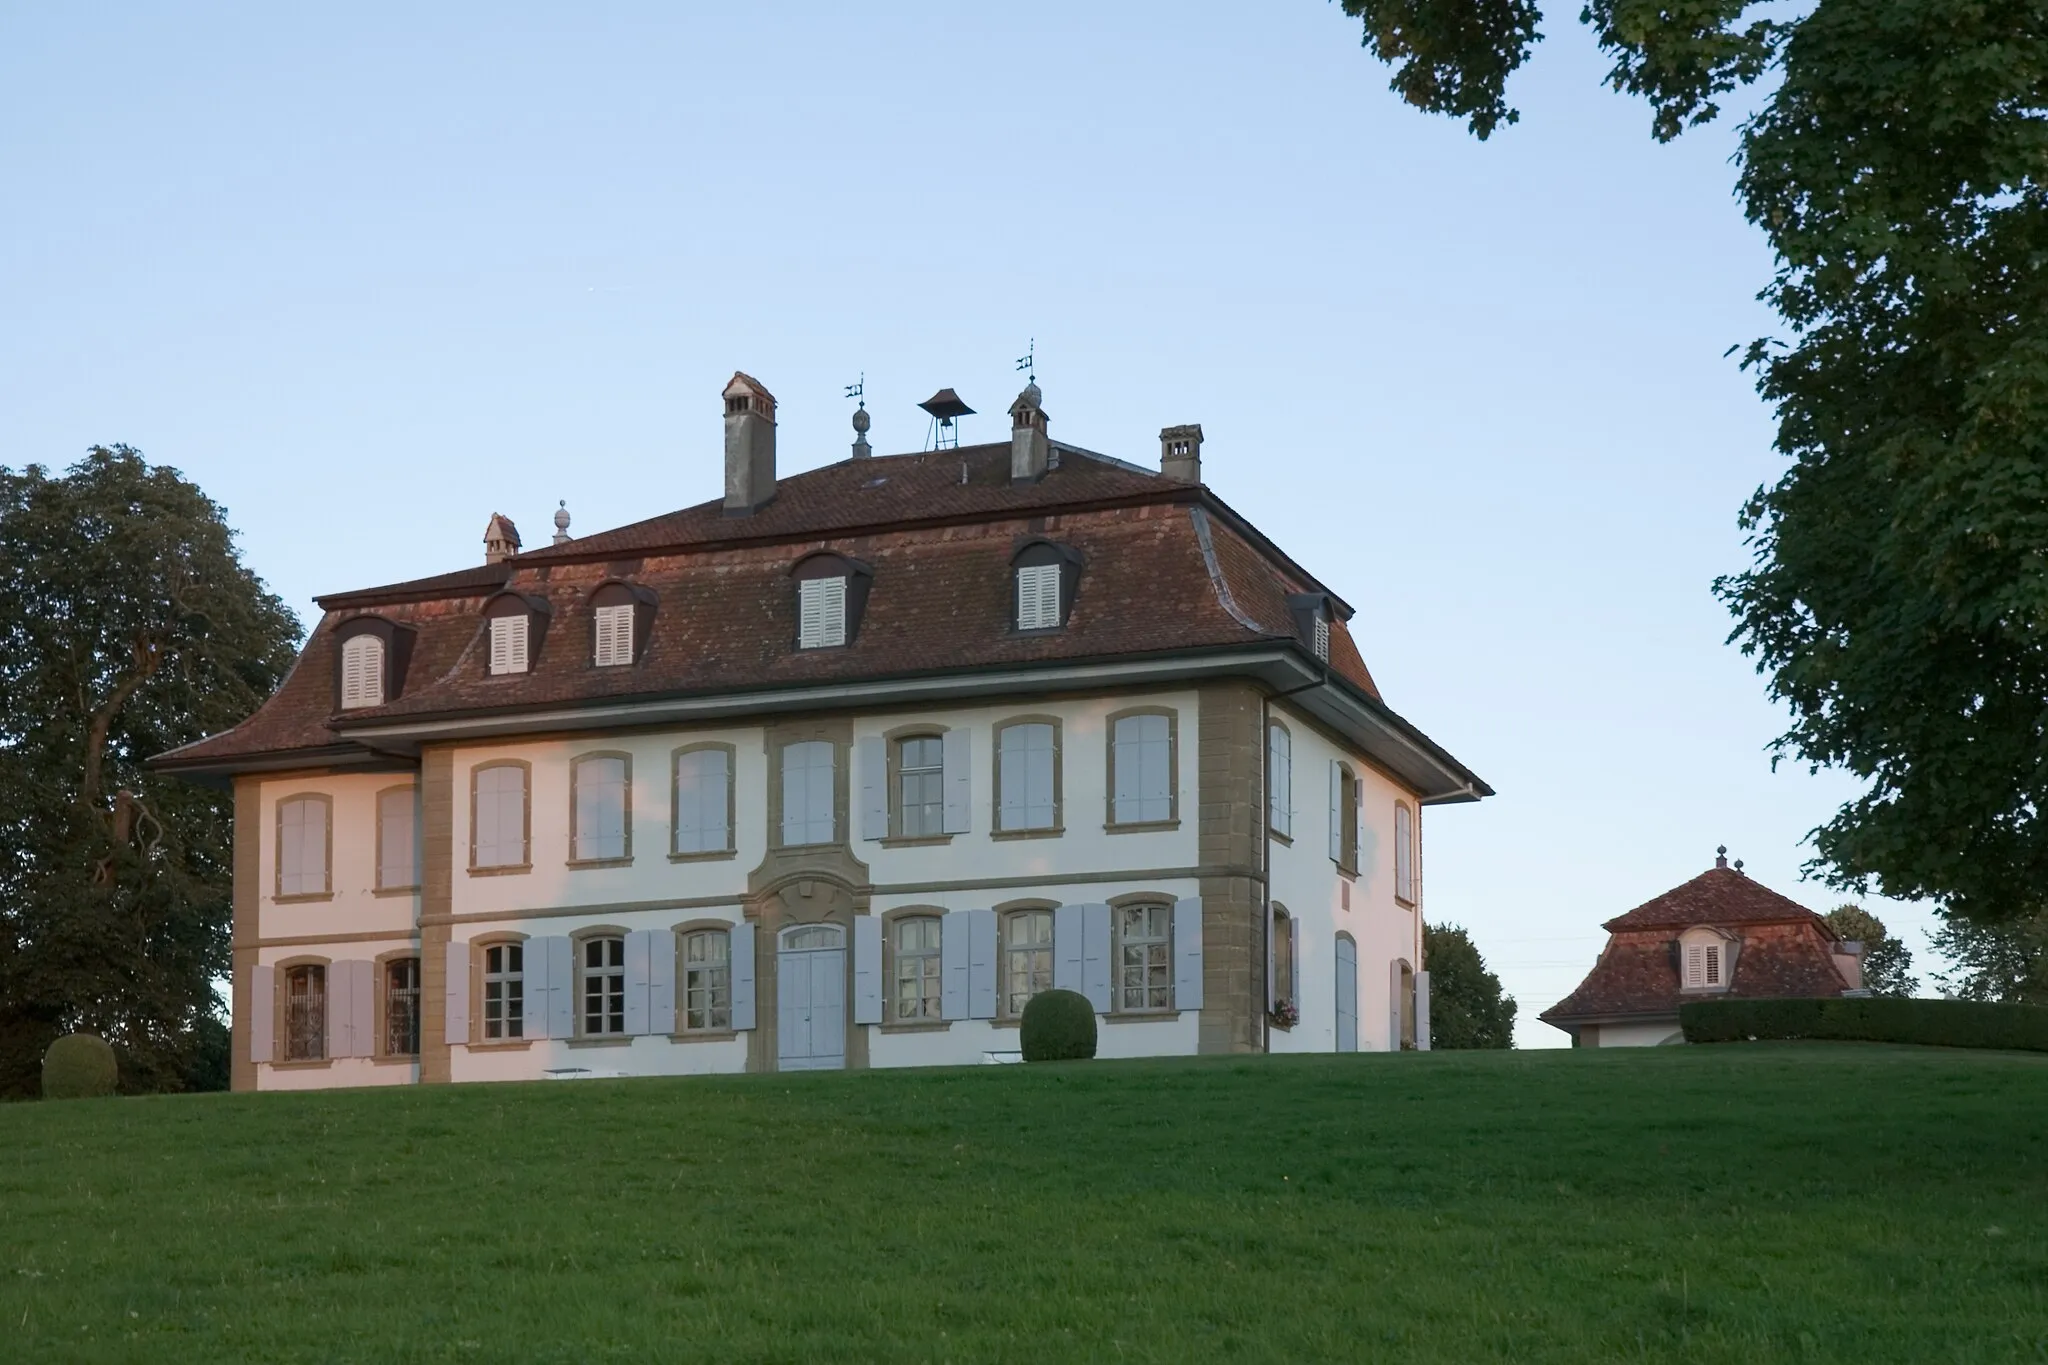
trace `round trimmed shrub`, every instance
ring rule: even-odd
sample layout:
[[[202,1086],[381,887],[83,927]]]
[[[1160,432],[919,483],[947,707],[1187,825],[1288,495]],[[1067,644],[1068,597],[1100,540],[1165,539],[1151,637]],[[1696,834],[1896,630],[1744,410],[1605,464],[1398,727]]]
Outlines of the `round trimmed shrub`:
[[[113,1049],[106,1041],[94,1035],[79,1033],[58,1038],[46,1052],[42,1066],[42,1095],[48,1099],[89,1098],[115,1094],[119,1069]]]
[[[1097,1021],[1092,1005],[1086,997],[1076,992],[1056,989],[1039,993],[1027,1002],[1020,1024],[1022,1056],[1028,1062],[1092,1059],[1097,1051]]]

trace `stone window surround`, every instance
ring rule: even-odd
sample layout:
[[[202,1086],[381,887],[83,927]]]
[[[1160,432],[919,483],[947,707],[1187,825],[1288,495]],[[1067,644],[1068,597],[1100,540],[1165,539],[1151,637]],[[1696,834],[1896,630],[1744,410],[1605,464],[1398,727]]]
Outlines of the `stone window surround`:
[[[619,925],[602,924],[581,927],[568,934],[571,947],[572,1032],[567,1040],[571,1045],[610,1046],[630,1044],[633,1035],[626,1032],[587,1033],[585,1026],[585,977],[588,970],[584,960],[585,945],[593,940],[615,939],[621,942],[621,964],[618,970],[624,982],[624,942],[632,931]],[[612,968],[599,968],[600,974],[609,974]],[[625,983],[624,989],[630,992],[630,983]]]
[[[377,955],[373,960],[375,975],[374,989],[376,1032],[371,1055],[374,1062],[387,1065],[411,1065],[419,1060],[419,1052],[398,1054],[387,1052],[386,1045],[389,1035],[389,969],[395,962],[410,959],[419,964],[418,1032],[420,1045],[424,1046],[427,1029],[424,961],[421,949],[407,946]]]
[[[471,975],[469,1038],[464,1040],[471,1049],[527,1050],[535,1040],[525,1026],[528,1019],[527,1008],[532,996],[522,988],[521,1016],[522,1037],[492,1039],[485,1036],[485,976],[486,950],[492,946],[517,945],[522,947],[521,979],[523,988],[527,972],[524,948],[533,936],[515,931],[494,931],[468,940],[466,944]]]
[[[1021,1027],[1021,1013],[1011,1014],[1007,1012],[1007,960],[1009,948],[1009,925],[1016,915],[1037,912],[1056,913],[1061,903],[1047,899],[1026,897],[1002,902],[993,907],[997,918],[997,1014],[991,1022],[995,1027]],[[1049,946],[1053,956],[1053,969],[1057,970],[1057,939]]]
[[[992,773],[991,840],[1005,840],[1061,837],[1064,833],[1064,784],[1063,723],[1060,717],[1050,714],[1028,713],[1004,717],[990,725]],[[1001,828],[1002,794],[1003,732],[1012,726],[1039,724],[1050,726],[1052,734],[1053,821],[1049,827],[1009,830]]]
[[[1110,969],[1111,1009],[1103,1018],[1107,1021],[1168,1018],[1178,1017],[1179,1008],[1173,997],[1173,979],[1177,966],[1173,927],[1174,897],[1153,891],[1139,891],[1111,897],[1107,902],[1111,908],[1111,958]],[[1168,1005],[1163,1008],[1126,1009],[1123,1005],[1121,973],[1123,941],[1122,910],[1139,905],[1164,907],[1167,913],[1166,957],[1168,968]]]
[[[769,846],[772,850],[846,847],[849,824],[849,772],[852,743],[844,725],[833,723],[801,723],[793,725],[775,725],[767,728],[765,738],[768,760],[768,824]],[[815,740],[831,744],[833,753],[834,819],[834,838],[819,844],[786,844],[782,843],[783,813],[783,751],[791,745]]]
[[[884,732],[886,798],[888,818],[888,835],[882,842],[885,847],[937,845],[949,844],[954,836],[944,832],[912,836],[904,834],[901,797],[901,741],[917,738],[943,738],[950,727],[928,722],[911,722]],[[945,785],[942,766],[941,791],[943,801]]]
[[[1142,705],[1112,712],[1105,719],[1105,832],[1111,834],[1163,831],[1177,829],[1180,823],[1179,790],[1179,714],[1177,708],[1163,705]],[[1116,727],[1121,720],[1145,715],[1158,715],[1167,718],[1169,816],[1162,820],[1118,822],[1116,818]]]
[[[697,741],[680,745],[671,750],[669,758],[670,795],[671,799],[669,861],[676,862],[729,860],[737,857],[736,805],[737,767],[736,747],[732,743],[720,741]],[[726,847],[722,850],[679,852],[676,847],[680,806],[678,766],[682,757],[692,752],[722,750],[726,757]],[[779,831],[779,819],[774,827]]]
[[[564,865],[575,870],[627,867],[633,863],[634,778],[632,753],[624,750],[599,749],[576,753],[569,759],[569,831],[570,855]],[[585,858],[577,846],[579,821],[578,801],[581,769],[586,762],[600,759],[617,759],[623,763],[623,853],[617,857]],[[532,851],[529,842],[527,862],[532,863]],[[530,828],[531,793],[529,789],[528,806]]]
[[[532,763],[524,759],[500,758],[473,764],[469,769],[468,872],[470,876],[516,875],[532,872],[532,812],[533,806]],[[523,812],[522,845],[525,857],[521,863],[479,867],[477,861],[477,841],[478,775],[486,769],[513,767],[522,770]]]
[[[323,955],[301,954],[273,963],[273,1051],[270,1066],[285,1069],[321,1069],[331,1067],[333,1060],[331,1053],[331,968],[333,959]],[[321,969],[323,1008],[320,1026],[321,1056],[317,1058],[285,1059],[288,1033],[286,1003],[289,996],[289,977],[292,970],[314,966]]]
[[[728,1011],[730,1011],[733,986],[731,936],[737,926],[729,919],[700,918],[674,924],[670,929],[676,962],[675,973],[675,1012],[674,1031],[668,1036],[671,1042],[686,1043],[729,1041],[738,1035],[734,1028],[691,1030],[687,1025],[687,978],[686,941],[690,935],[703,932],[718,932],[727,936]]]
[[[375,827],[374,855],[375,859],[373,896],[384,897],[416,895],[421,889],[421,868],[424,861],[421,834],[422,823],[419,808],[419,782],[411,781],[403,784],[380,789],[373,796],[373,807]],[[385,836],[383,813],[384,797],[401,791],[406,793],[414,802],[413,823],[414,848],[413,859],[414,880],[408,885],[388,885],[383,884]]]
[[[325,901],[333,899],[334,869],[333,851],[334,799],[330,794],[316,791],[297,791],[278,797],[274,805],[273,830],[273,904],[285,904]],[[284,865],[284,809],[289,803],[308,801],[318,803],[323,809],[325,844],[323,856],[323,889],[316,892],[285,893],[283,889]]]
[[[947,910],[935,905],[920,904],[893,908],[877,916],[882,926],[882,982],[884,995],[882,1033],[949,1031],[953,1021],[942,1018],[899,1019],[896,1014],[896,927],[899,922],[909,919],[931,919],[942,924]]]

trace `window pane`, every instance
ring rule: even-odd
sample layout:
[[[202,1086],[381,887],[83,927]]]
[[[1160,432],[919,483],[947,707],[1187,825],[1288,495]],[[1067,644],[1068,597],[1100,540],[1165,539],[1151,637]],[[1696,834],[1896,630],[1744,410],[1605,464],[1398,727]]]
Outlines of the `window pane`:
[[[1168,820],[1172,817],[1169,718],[1157,714],[1123,717],[1116,723],[1113,759],[1115,770],[1114,819],[1120,823]]]
[[[924,736],[900,740],[898,747],[898,800],[899,832],[909,838],[943,833],[943,743],[939,737]]]
[[[596,757],[579,760],[575,766],[576,833],[574,856],[580,859],[618,859],[626,855],[626,760],[618,757]]]
[[[699,749],[679,754],[676,758],[676,810],[675,851],[680,853],[723,852],[731,848],[729,813],[730,775],[727,750],[721,749]]]
[[[683,1028],[690,1031],[725,1030],[731,1027],[730,1005],[729,934],[722,930],[697,931],[686,936],[684,946],[685,955]]]
[[[896,948],[892,994],[893,1017],[899,1020],[937,1019],[942,1017],[940,959],[940,922],[937,918],[920,916],[896,921],[894,931]]]
[[[386,1022],[384,1052],[394,1056],[416,1055],[419,1050],[419,959],[403,958],[388,964],[386,987]]]

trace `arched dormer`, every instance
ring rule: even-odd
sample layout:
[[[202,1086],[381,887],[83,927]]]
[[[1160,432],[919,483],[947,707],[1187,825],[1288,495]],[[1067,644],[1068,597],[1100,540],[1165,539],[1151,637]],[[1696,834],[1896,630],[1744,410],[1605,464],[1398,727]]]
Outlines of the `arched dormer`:
[[[1036,535],[1019,541],[1011,555],[1012,597],[1012,628],[1020,632],[1039,632],[1064,628],[1072,607],[1083,562],[1079,553],[1073,547]]]
[[[1330,655],[1330,645],[1333,623],[1339,619],[1333,599],[1326,593],[1289,594],[1287,601],[1300,641],[1318,660],[1327,663]]]
[[[792,568],[791,575],[795,582],[797,624],[796,649],[807,650],[851,645],[856,639],[873,578],[872,568],[859,560],[830,551],[819,550],[801,557]]]
[[[378,616],[365,615],[348,619],[335,628],[334,683],[336,710],[360,709],[381,705],[400,695],[416,631]]]
[[[616,577],[601,584],[590,595],[590,659],[594,667],[629,666],[639,661],[650,638],[658,601],[654,590]]]
[[[545,598],[505,588],[486,602],[483,613],[486,638],[484,651],[485,671],[492,676],[522,674],[531,671],[539,657],[553,609]]]
[[[1739,935],[1714,926],[1698,925],[1685,930],[1674,943],[1675,963],[1682,993],[1719,993],[1728,991],[1731,985],[1741,944]]]

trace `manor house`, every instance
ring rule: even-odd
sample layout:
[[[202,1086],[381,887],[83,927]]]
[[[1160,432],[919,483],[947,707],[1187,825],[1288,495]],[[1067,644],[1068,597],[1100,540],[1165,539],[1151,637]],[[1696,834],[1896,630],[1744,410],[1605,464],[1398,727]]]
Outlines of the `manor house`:
[[[1104,1057],[1427,1047],[1427,988],[1421,960],[1423,809],[1492,795],[1485,783],[1383,702],[1349,626],[1353,608],[1202,485],[1202,429],[1167,427],[1156,470],[1052,440],[1036,383],[1015,400],[1009,442],[873,456],[861,410],[851,458],[779,478],[774,397],[740,373],[724,389],[724,498],[591,536],[523,550],[511,521],[491,518],[483,563],[430,578],[335,594],[280,690],[240,726],[157,758],[157,767],[234,791],[233,1084],[240,1089],[969,1063],[1015,1057],[1019,1014],[1036,991],[1072,988],[1094,1004]]]

